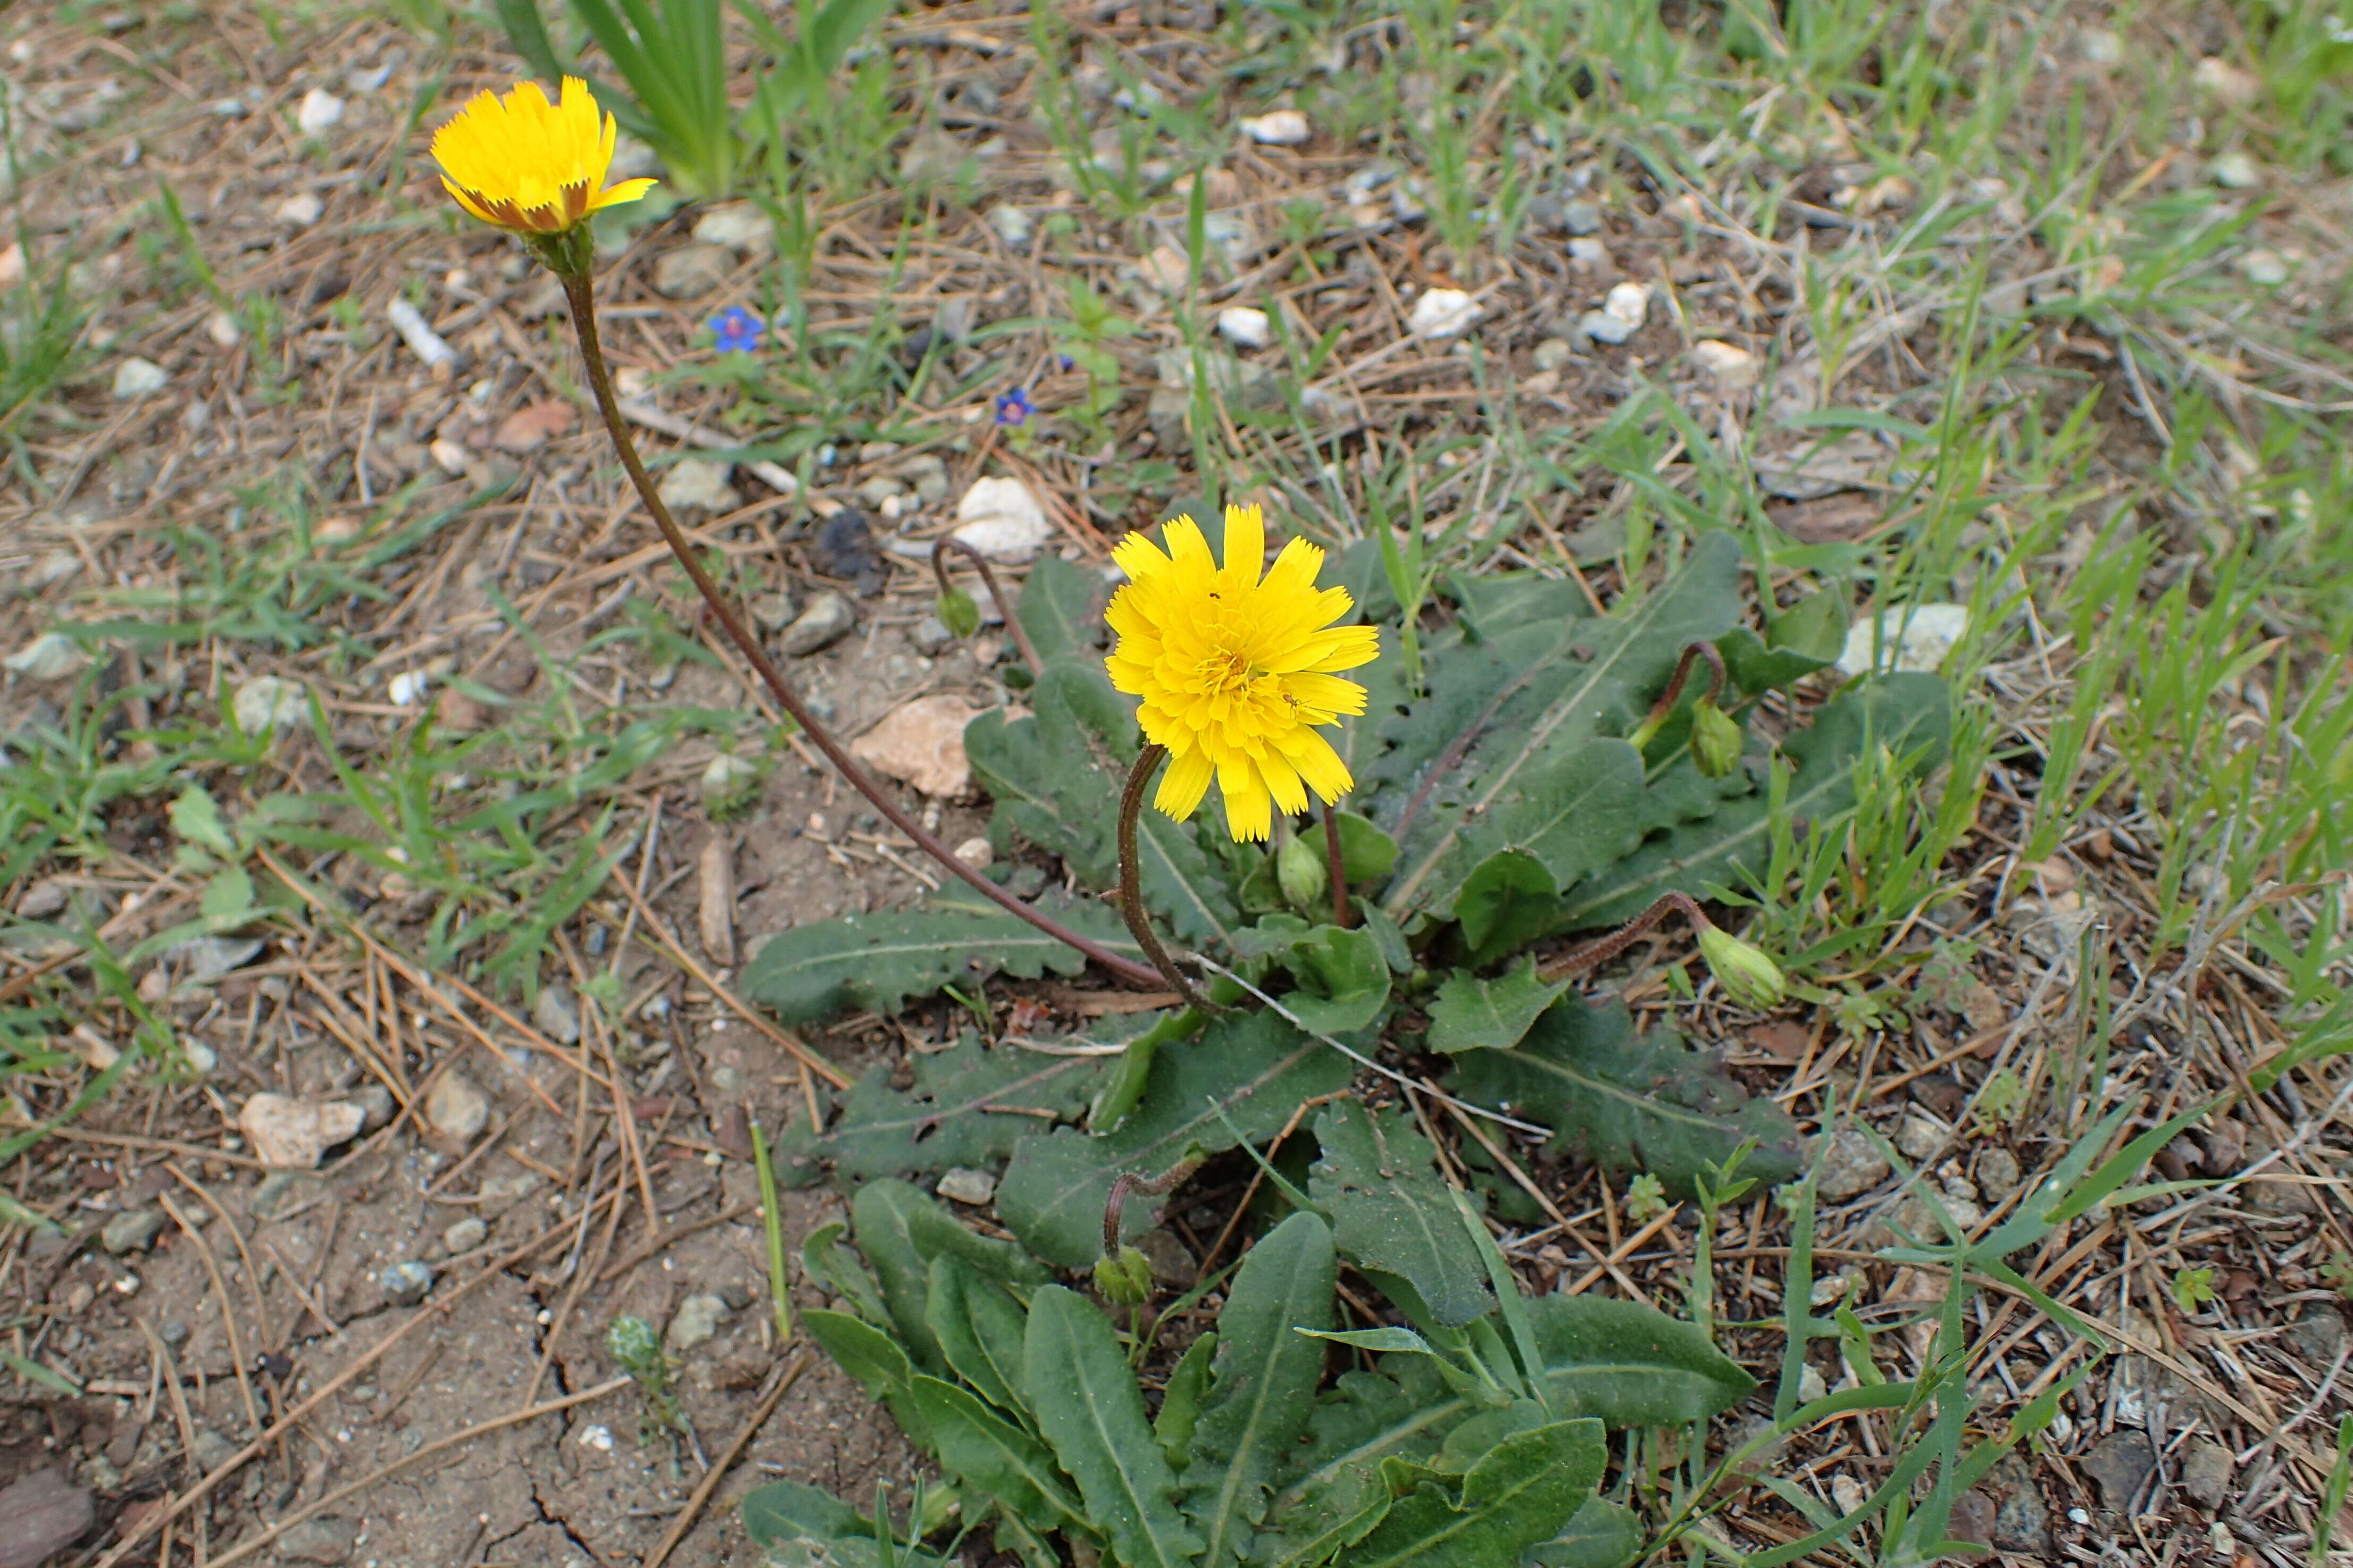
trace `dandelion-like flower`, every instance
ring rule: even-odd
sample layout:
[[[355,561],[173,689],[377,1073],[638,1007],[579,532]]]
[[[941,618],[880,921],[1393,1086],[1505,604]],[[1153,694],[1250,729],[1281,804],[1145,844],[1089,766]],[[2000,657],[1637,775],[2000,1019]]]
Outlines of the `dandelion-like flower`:
[[[638,200],[658,182],[649,178],[629,179],[610,186],[604,184],[615,149],[617,126],[610,114],[601,115],[585,81],[566,76],[553,104],[536,81],[520,81],[504,97],[485,89],[435,133],[430,147],[450,195],[475,217],[529,237],[566,234],[603,207]]]
[[[765,328],[757,317],[740,306],[729,306],[715,313],[707,323],[715,336],[717,352],[723,353],[752,353],[759,348]]]
[[[1018,426],[1024,425],[1034,411],[1034,407],[1025,388],[1017,387],[997,397],[995,404],[996,423],[1001,426]]]
[[[1366,689],[1334,673],[1367,664],[1378,654],[1377,632],[1369,626],[1334,626],[1355,607],[1345,589],[1315,586],[1324,552],[1303,540],[1292,539],[1261,577],[1265,546],[1263,517],[1256,505],[1226,508],[1223,565],[1214,560],[1200,527],[1187,515],[1162,524],[1166,552],[1141,533],[1130,533],[1114,550],[1115,560],[1131,580],[1113,596],[1106,617],[1120,640],[1105,662],[1115,688],[1142,699],[1139,718],[1147,739],[1167,749],[1172,761],[1154,799],[1157,809],[1180,821],[1193,815],[1214,777],[1222,794],[1229,829],[1237,841],[1268,839],[1275,806],[1291,815],[1307,809],[1310,791],[1331,803],[1353,786],[1349,770],[1317,729],[1366,710]]]

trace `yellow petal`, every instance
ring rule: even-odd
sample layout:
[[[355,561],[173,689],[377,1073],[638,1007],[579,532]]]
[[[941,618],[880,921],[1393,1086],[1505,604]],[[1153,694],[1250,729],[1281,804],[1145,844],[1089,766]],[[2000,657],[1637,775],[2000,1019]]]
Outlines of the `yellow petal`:
[[[1271,801],[1266,786],[1254,766],[1245,761],[1219,766],[1218,776],[1230,835],[1235,842],[1265,841],[1271,836]]]
[[[1177,821],[1188,819],[1198,808],[1214,775],[1216,769],[1207,752],[1197,748],[1173,757],[1154,799],[1156,808]]]

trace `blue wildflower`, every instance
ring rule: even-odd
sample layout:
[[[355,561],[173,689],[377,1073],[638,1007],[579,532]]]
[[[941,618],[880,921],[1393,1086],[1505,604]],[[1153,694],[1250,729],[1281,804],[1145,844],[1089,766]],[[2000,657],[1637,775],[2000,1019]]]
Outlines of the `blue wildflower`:
[[[730,306],[712,315],[708,324],[715,335],[717,350],[723,353],[733,352],[750,353],[757,350],[765,329],[760,319],[740,306]]]
[[[1061,353],[1057,355],[1059,369],[1063,372],[1068,373],[1074,368],[1075,362],[1072,356],[1067,353]]]
[[[1017,387],[1000,395],[995,401],[996,421],[999,426],[1023,426],[1035,409],[1025,388]]]

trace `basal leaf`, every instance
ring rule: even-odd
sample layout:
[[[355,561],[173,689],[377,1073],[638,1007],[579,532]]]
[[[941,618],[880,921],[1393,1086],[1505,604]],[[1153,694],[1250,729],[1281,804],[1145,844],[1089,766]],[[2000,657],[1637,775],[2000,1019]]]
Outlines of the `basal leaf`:
[[[1028,1410],[1018,1392],[1023,1385],[1023,1346],[1027,1317],[1002,1288],[960,1258],[948,1253],[931,1259],[925,1322],[949,1368],[1010,1416],[1022,1417]]]
[[[968,1390],[934,1378],[918,1375],[913,1382],[913,1399],[930,1430],[932,1446],[943,1467],[1038,1531],[1053,1528],[1068,1521],[1084,1525],[1086,1518],[1081,1500],[1073,1494],[1045,1443],[995,1414]]]
[[[797,1562],[820,1568],[880,1568],[887,1562],[895,1562],[902,1568],[948,1568],[948,1561],[921,1547],[893,1540],[892,1555],[885,1557],[875,1523],[822,1489],[794,1482],[778,1480],[746,1493],[741,1506],[745,1532],[770,1554],[768,1560],[775,1563]]]
[[[1640,1518],[1630,1508],[1597,1496],[1588,1498],[1558,1535],[1536,1547],[1527,1560],[1540,1568],[1626,1568],[1644,1544],[1645,1535]]]
[[[1018,596],[1017,615],[1041,658],[1050,664],[1063,659],[1082,660],[1097,653],[1103,635],[1103,612],[1113,589],[1108,579],[1051,554],[1040,556],[1033,565]]]
[[[1379,1525],[1345,1558],[1349,1568],[1476,1568],[1515,1563],[1528,1548],[1556,1536],[1574,1517],[1602,1475],[1607,1455],[1600,1422],[1588,1418],[1553,1423],[1508,1436],[1485,1454],[1461,1479],[1459,1495],[1426,1472],[1415,1477],[1411,1491],[1397,1498]]]
[[[1158,1051],[1140,1105],[1113,1133],[1092,1138],[1065,1128],[1021,1141],[997,1192],[997,1215],[1032,1253],[1062,1268],[1088,1268],[1101,1253],[1103,1207],[1114,1178],[1122,1172],[1154,1177],[1187,1157],[1232,1148],[1235,1136],[1261,1141],[1278,1133],[1304,1100],[1345,1088],[1353,1068],[1345,1057],[1300,1034],[1271,1012],[1229,1015],[1211,1022],[1198,1039]],[[1125,1226],[1131,1237],[1150,1228],[1151,1203],[1137,1198],[1125,1206]]]
[[[1769,1185],[1789,1178],[1800,1165],[1795,1124],[1770,1099],[1753,1098],[1725,1072],[1718,1058],[1687,1049],[1677,1037],[1662,1029],[1637,1037],[1622,1002],[1596,1007],[1568,996],[1543,1015],[1515,1050],[1474,1051],[1461,1057],[1451,1088],[1462,1098],[1553,1127],[1552,1152],[1577,1152],[1610,1170],[1646,1171],[1684,1194],[1708,1161],[1722,1163],[1745,1137],[1759,1142],[1742,1170]]]
[[[855,1317],[824,1309],[807,1309],[799,1315],[805,1330],[842,1370],[860,1382],[869,1395],[886,1404],[909,1440],[920,1445],[929,1442],[928,1427],[912,1396],[915,1366],[891,1334]]]
[[[1546,983],[1538,977],[1535,960],[1529,958],[1491,980],[1458,971],[1442,983],[1430,1007],[1429,1048],[1454,1054],[1477,1049],[1509,1049],[1525,1037],[1538,1016],[1571,988],[1572,981]]]
[[[1368,1026],[1379,1017],[1388,999],[1392,975],[1377,935],[1362,928],[1345,929],[1327,925],[1316,928],[1308,937],[1290,946],[1281,958],[1302,984],[1284,1002],[1305,1027],[1321,1033],[1340,1035]]]
[[[1208,1393],[1212,1363],[1219,1342],[1219,1333],[1211,1330],[1198,1336],[1168,1374],[1164,1386],[1161,1405],[1154,1419],[1155,1434],[1174,1469],[1181,1473],[1190,1465],[1193,1438],[1198,1428],[1202,1404]]]
[[[1781,749],[1795,765],[1787,798],[1787,810],[1800,819],[1819,819],[1852,805],[1852,768],[1866,744],[1883,745],[1898,757],[1917,754],[1921,770],[1940,763],[1949,736],[1949,696],[1945,683],[1935,675],[1900,671],[1863,681],[1821,709],[1810,727],[1789,737]],[[1723,803],[1711,816],[1669,831],[1568,891],[1547,928],[1557,931],[1611,925],[1630,918],[1669,889],[1703,895],[1709,887],[1737,887],[1743,871],[1763,867],[1769,843],[1768,795],[1761,790]]]
[[[1606,617],[1518,623],[1482,642],[1432,650],[1430,695],[1401,721],[1383,728],[1394,747],[1377,773],[1390,800],[1404,792],[1394,816],[1374,816],[1400,838],[1405,853],[1384,904],[1398,919],[1421,903],[1452,867],[1470,865],[1460,841],[1482,826],[1482,818],[1511,799],[1544,801],[1554,792],[1536,782],[1575,759],[1594,739],[1630,728],[1669,679],[1685,644],[1723,636],[1737,618],[1740,546],[1728,533],[1700,538],[1676,574],[1640,601]]]
[[[1007,1045],[992,1045],[970,1032],[947,1050],[912,1057],[913,1086],[903,1090],[892,1087],[891,1065],[877,1062],[841,1100],[839,1111],[824,1132],[811,1132],[806,1116],[796,1111],[778,1129],[777,1173],[787,1184],[803,1185],[817,1179],[828,1164],[844,1183],[990,1165],[1010,1154],[1015,1142],[1055,1120],[1074,1120],[1083,1113],[1111,1071],[1113,1058],[1046,1055]]]
[[[1482,859],[1463,879],[1452,909],[1476,963],[1515,949],[1540,931],[1556,909],[1556,884],[1551,872],[1533,854],[1511,847],[1497,851]]]
[[[1117,1561],[1133,1568],[1182,1568],[1201,1552],[1202,1542],[1187,1529],[1174,1502],[1175,1478],[1147,1419],[1139,1386],[1104,1315],[1082,1297],[1060,1286],[1045,1286],[1032,1300],[1026,1346],[1027,1390],[1038,1424],[1064,1471],[1073,1478],[1085,1504],[1085,1517],[1105,1536]]]
[[[1436,1172],[1433,1149],[1410,1121],[1392,1107],[1372,1111],[1355,1100],[1342,1100],[1318,1111],[1314,1129],[1323,1152],[1314,1168],[1310,1194],[1332,1222],[1335,1244],[1361,1270],[1400,1278],[1410,1284],[1439,1324],[1458,1327],[1485,1314],[1493,1306],[1482,1260],[1466,1234],[1450,1191]]]
[[[895,1178],[871,1183],[858,1191],[851,1204],[852,1239],[872,1270],[901,1343],[917,1365],[927,1371],[940,1371],[945,1363],[925,1321],[931,1262],[910,1232],[913,1211],[934,1201],[912,1184]]]
[[[911,996],[934,994],[947,984],[969,984],[1000,972],[1025,978],[1080,973],[1086,962],[1076,951],[959,886],[922,907],[817,921],[784,931],[765,943],[743,972],[743,992],[789,1023],[805,1023],[858,1008],[894,1015]],[[1116,952],[1141,958],[1116,911],[1100,902],[1040,900],[1055,918]]]
[[[1449,573],[1446,579],[1447,593],[1461,605],[1464,619],[1482,637],[1491,640],[1510,631],[1531,625],[1550,626],[1591,616],[1593,608],[1582,591],[1567,579],[1532,572],[1508,572],[1485,574]]]
[[[1263,1517],[1276,1465],[1305,1428],[1324,1362],[1322,1345],[1293,1330],[1325,1328],[1332,1321],[1336,1267],[1331,1231],[1320,1215],[1301,1211],[1292,1215],[1250,1249],[1230,1285],[1219,1322],[1219,1343],[1213,1367],[1213,1381],[1196,1428],[1183,1500],[1186,1515],[1206,1542],[1203,1568],[1218,1568],[1244,1552]]]
[[[1642,1304],[1599,1297],[1550,1294],[1526,1299],[1526,1310],[1546,1366],[1556,1409],[1598,1417],[1612,1428],[1675,1426],[1705,1419],[1736,1404],[1756,1389],[1755,1380],[1715,1348],[1704,1330]]]

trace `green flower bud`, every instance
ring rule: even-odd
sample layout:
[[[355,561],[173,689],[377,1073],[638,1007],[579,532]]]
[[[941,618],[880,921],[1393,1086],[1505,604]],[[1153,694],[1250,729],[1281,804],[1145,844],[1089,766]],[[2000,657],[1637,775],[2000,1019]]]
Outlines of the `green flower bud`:
[[[1093,1275],[1097,1288],[1108,1301],[1122,1305],[1140,1305],[1149,1300],[1154,1283],[1148,1261],[1134,1246],[1124,1246],[1118,1258],[1104,1257],[1094,1265]]]
[[[1737,1004],[1758,1009],[1773,1007],[1784,1001],[1788,984],[1779,967],[1761,950],[1712,925],[1702,928],[1697,938],[1702,956],[1730,997]]]
[[[935,612],[941,621],[954,636],[961,638],[972,637],[980,627],[980,616],[976,603],[970,595],[960,589],[952,588],[937,596]]]
[[[1712,701],[1704,699],[1694,708],[1691,741],[1693,755],[1701,772],[1709,778],[1721,778],[1730,773],[1738,766],[1745,739],[1739,724]]]
[[[1297,909],[1309,910],[1323,898],[1328,884],[1324,857],[1304,838],[1294,837],[1285,841],[1276,854],[1277,882],[1286,901]]]

